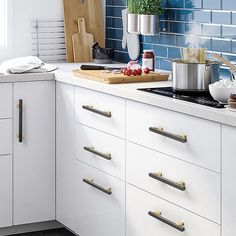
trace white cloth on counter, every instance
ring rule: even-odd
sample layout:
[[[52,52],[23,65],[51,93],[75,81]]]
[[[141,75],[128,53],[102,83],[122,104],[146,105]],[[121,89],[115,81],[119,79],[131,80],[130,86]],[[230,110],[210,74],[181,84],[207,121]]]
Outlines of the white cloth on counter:
[[[58,68],[56,65],[46,64],[37,57],[33,56],[29,56],[27,57],[22,57],[9,60],[2,62],[0,66],[0,73],[10,73],[14,74],[31,73],[44,73],[51,72],[57,69]]]

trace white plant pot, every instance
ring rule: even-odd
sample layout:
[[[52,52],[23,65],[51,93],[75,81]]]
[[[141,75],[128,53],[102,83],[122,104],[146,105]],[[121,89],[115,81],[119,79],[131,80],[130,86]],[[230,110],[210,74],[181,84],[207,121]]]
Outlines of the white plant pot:
[[[160,31],[160,17],[156,15],[140,15],[140,33],[143,35],[157,35]]]
[[[135,34],[140,34],[140,29],[139,31],[140,26],[140,22],[139,18],[140,18],[138,14],[128,14],[128,27],[127,31],[130,33]]]

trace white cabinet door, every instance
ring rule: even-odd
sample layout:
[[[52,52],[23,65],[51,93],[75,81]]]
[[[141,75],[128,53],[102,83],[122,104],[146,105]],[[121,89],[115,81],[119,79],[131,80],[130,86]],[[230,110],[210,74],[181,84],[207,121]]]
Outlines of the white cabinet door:
[[[105,173],[80,162],[81,161],[77,161],[76,164],[76,214],[76,233],[81,236],[125,236],[125,184],[124,182]]]
[[[219,236],[221,235],[220,231],[221,229],[220,225],[194,214],[191,212],[179,207],[153,195],[148,193],[128,184],[127,183],[126,192],[126,236]],[[230,235],[233,236],[234,234]]]
[[[236,133],[236,128],[228,126],[223,126],[222,129],[222,186],[222,223],[223,227],[222,228],[222,236],[231,236],[236,235],[236,229],[235,225],[236,219],[236,186],[235,182],[236,176],[236,151],[235,147]]]
[[[74,150],[74,87],[70,85],[62,83],[57,82],[56,89],[56,151],[56,220],[73,230],[74,230],[74,213],[75,205],[74,194],[75,190],[74,179],[75,179],[74,174],[75,163]]]
[[[117,177],[125,181],[125,140],[121,139],[99,131],[80,124],[76,124],[75,144],[75,148],[76,152],[75,154],[77,159],[85,163],[103,171],[109,174]]]
[[[55,219],[55,113],[55,85],[54,81],[42,81],[38,82],[20,82],[14,84],[14,160],[13,164],[14,178],[14,225],[46,221]],[[19,118],[20,110],[18,104],[20,99],[23,101],[22,118],[22,142],[19,142],[18,136],[20,124]]]
[[[12,158],[11,154],[6,156],[0,156],[0,228],[5,227],[12,226]]]

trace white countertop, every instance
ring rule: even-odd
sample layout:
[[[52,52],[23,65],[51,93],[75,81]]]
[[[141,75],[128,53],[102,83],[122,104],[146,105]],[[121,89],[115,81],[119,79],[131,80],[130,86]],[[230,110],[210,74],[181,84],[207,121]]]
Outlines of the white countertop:
[[[0,82],[32,81],[41,80],[51,80],[55,79],[58,81],[102,92],[113,95],[147,104],[152,105],[171,110],[210,120],[221,123],[229,125],[236,127],[236,112],[232,112],[225,109],[218,109],[196,104],[162,96],[148,93],[136,90],[139,88],[162,87],[167,87],[172,85],[172,81],[160,82],[132,83],[133,84],[122,84],[110,85],[76,77],[72,73],[73,69],[79,68],[79,64],[68,63],[58,64],[59,68],[54,73],[38,74],[10,75],[0,76]],[[115,63],[114,66],[118,66]]]
[[[139,88],[162,87],[167,87],[172,85],[172,81],[160,82],[134,83],[130,84],[122,84],[110,85],[76,77],[72,73],[73,69],[79,68],[79,64],[60,64],[59,69],[55,73],[56,80],[62,82],[67,83],[85,88],[102,92],[113,95],[147,104],[152,105],[171,110],[210,120],[221,123],[229,125],[236,126],[236,112],[232,112],[225,109],[218,109],[196,104],[162,96],[148,93],[136,90]]]

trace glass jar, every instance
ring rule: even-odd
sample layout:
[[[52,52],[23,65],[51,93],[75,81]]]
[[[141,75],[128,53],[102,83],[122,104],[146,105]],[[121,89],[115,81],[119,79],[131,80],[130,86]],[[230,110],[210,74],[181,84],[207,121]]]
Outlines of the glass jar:
[[[142,61],[142,67],[143,69],[148,68],[152,71],[155,71],[155,57],[154,50],[149,49],[151,50],[144,50]]]

